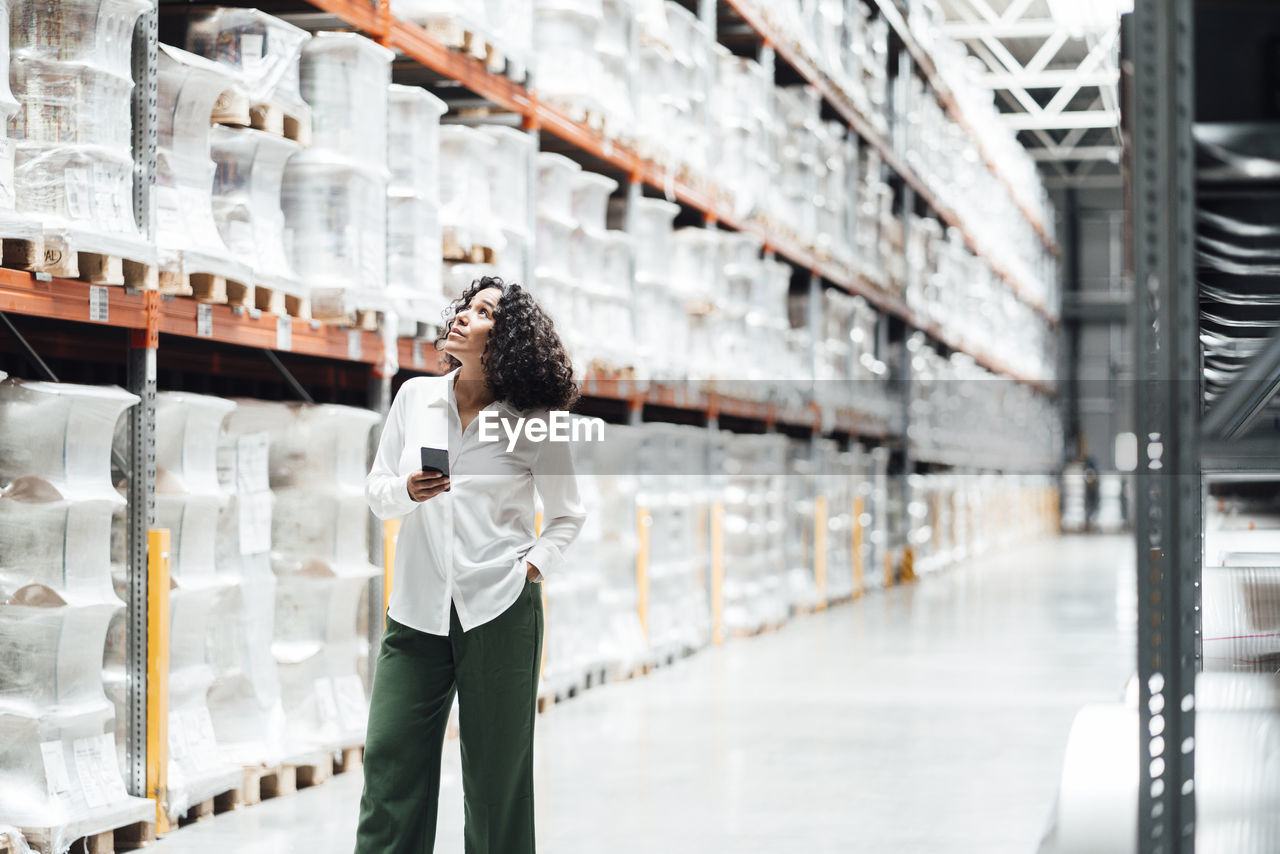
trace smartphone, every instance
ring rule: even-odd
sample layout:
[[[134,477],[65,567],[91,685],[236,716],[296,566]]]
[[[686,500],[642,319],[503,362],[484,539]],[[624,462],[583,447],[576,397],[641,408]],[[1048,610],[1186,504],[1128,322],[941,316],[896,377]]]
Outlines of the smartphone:
[[[420,448],[421,454],[421,464],[423,472],[437,472],[447,477],[449,476],[449,460],[448,451],[444,449],[425,447]],[[447,487],[445,491],[451,491],[451,487]]]

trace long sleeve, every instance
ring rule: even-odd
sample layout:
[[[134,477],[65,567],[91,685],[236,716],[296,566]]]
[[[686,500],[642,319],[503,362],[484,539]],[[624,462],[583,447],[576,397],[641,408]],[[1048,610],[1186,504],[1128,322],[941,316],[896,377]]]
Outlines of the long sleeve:
[[[410,383],[406,383],[396,395],[382,431],[377,453],[372,468],[365,481],[365,492],[367,501],[373,513],[383,520],[405,516],[419,505],[408,494],[407,485],[408,474],[401,474],[398,470],[398,464],[402,453],[404,440],[404,414],[406,407],[404,398],[414,392],[410,388]]]
[[[586,513],[581,500],[569,442],[542,441],[539,446],[537,457],[532,470],[535,487],[543,503],[543,524],[539,538],[527,554],[525,559],[537,568],[544,578],[559,571],[564,561],[564,552],[579,534],[586,518]]]

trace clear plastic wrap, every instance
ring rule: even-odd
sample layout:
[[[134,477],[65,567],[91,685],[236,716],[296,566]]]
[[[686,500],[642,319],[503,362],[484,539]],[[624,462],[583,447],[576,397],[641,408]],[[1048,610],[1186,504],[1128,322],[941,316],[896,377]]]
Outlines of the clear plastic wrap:
[[[44,225],[46,247],[62,252],[91,251],[152,263],[155,250],[140,238],[133,216],[133,164],[131,150],[131,63],[132,33],[137,17],[151,5],[145,0],[73,0],[67,3],[12,2],[10,23],[11,85],[19,104],[18,112],[8,119],[9,135],[15,142],[13,187],[17,210]]]
[[[597,232],[605,230],[610,196],[618,189],[618,182],[606,176],[584,171],[571,175],[571,214],[581,228]]]
[[[1205,670],[1236,670],[1275,673],[1280,666],[1280,568],[1265,566],[1206,566],[1203,571],[1203,657]],[[1270,556],[1280,564],[1280,554]]]
[[[388,197],[387,238],[388,296],[396,306],[398,314],[427,322],[438,321],[445,304],[442,282],[442,242],[437,203],[417,195],[401,195],[393,190]]]
[[[22,829],[28,842],[45,850],[63,851],[73,839],[146,819],[155,809],[150,801],[128,797],[121,775],[113,724],[114,710],[105,693],[103,666],[108,627],[121,606],[111,587],[111,513],[123,504],[110,479],[110,444],[118,419],[138,398],[118,388],[5,380],[0,383],[0,596],[0,792],[6,820]]]
[[[501,222],[503,229],[528,237],[528,211],[530,180],[531,156],[536,149],[534,136],[516,129],[504,126],[485,126],[478,129],[495,142],[489,153],[487,168],[490,196],[498,202],[493,205],[494,216]]]
[[[599,80],[599,57],[595,49],[596,38],[603,21],[599,3],[566,4],[557,0],[536,0],[533,21],[533,42],[536,52],[538,91],[545,97],[593,107],[601,103],[596,85]]]
[[[211,129],[212,158],[215,164],[213,180],[213,211],[221,237],[237,258],[248,260],[257,285],[299,296],[304,295],[304,287],[292,266],[286,241],[285,218],[281,203],[281,194],[286,164],[300,148],[297,143],[263,131],[216,126]]]
[[[226,433],[218,444],[218,483],[230,496],[220,515],[216,553],[218,577],[224,582],[215,606],[218,617],[210,637],[210,662],[214,672],[207,698],[220,757],[244,767],[271,766],[283,761],[289,753],[279,678],[272,650],[277,583],[270,562],[273,497],[269,487],[269,435],[265,433]]]
[[[478,130],[458,125],[445,125],[440,128],[440,213],[444,250],[448,257],[457,257],[476,246],[493,248],[500,236],[493,218],[488,169],[489,158],[496,143],[494,139]]]
[[[679,209],[678,205],[659,199],[643,198],[637,201],[633,213],[635,226],[632,232],[636,242],[636,277],[664,284],[669,282],[672,226]]]
[[[386,299],[387,271],[387,186],[385,173],[367,170],[350,161],[339,160],[314,147],[293,157],[287,164],[282,187],[282,206],[286,219],[285,244],[290,249],[292,265],[301,280],[309,285],[313,316],[344,315],[354,308],[380,308]]]
[[[574,217],[573,194],[576,176],[582,171],[580,165],[565,156],[547,152],[542,152],[537,155],[538,178],[536,199],[539,214],[553,217],[572,224],[576,224]]]
[[[157,174],[155,192],[157,244],[160,264],[164,269],[221,275],[244,284],[251,284],[248,262],[253,256],[249,254],[233,257],[219,230],[213,211],[213,185],[216,166],[211,157],[211,114],[216,103],[227,89],[239,88],[229,69],[190,53],[162,44],[159,51]]]
[[[391,83],[391,63],[393,52],[370,40],[356,34],[321,31],[303,45],[300,67],[302,96],[311,107],[313,146],[360,162],[362,166],[375,171],[384,171],[387,165],[388,102],[386,94]]]
[[[270,436],[270,482],[274,498],[271,563],[278,582],[272,650],[276,660],[288,733],[294,745],[326,750],[358,744],[363,739],[367,709],[360,661],[366,653],[366,641],[357,631],[368,579],[379,571],[369,563],[370,516],[363,494],[371,430],[380,422],[376,412],[332,405],[291,405],[241,399],[228,424],[232,433],[265,432]]]
[[[307,32],[284,21],[254,9],[220,8],[189,24],[186,49],[235,69],[247,90],[253,103],[275,102],[287,108],[303,106],[299,85],[299,60],[303,46],[311,37]]]
[[[440,180],[440,118],[447,110],[447,104],[421,87],[392,84],[388,91],[388,163],[391,173],[390,184],[393,191],[408,195],[417,195],[425,200],[438,203]]]

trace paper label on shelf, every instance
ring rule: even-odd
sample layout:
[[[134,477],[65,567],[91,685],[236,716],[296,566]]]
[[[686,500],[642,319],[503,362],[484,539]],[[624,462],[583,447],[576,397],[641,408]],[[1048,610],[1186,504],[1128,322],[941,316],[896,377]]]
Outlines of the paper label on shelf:
[[[313,687],[317,705],[317,712],[322,722],[332,722],[336,723],[340,722],[339,712],[334,693],[333,681],[328,677],[322,677],[315,680]]]
[[[64,192],[68,216],[73,219],[80,220],[91,219],[91,182],[89,170],[82,167],[70,167],[64,170]]]
[[[359,730],[367,726],[367,703],[362,682],[358,674],[350,674],[334,680],[334,686],[340,719],[345,730]]]
[[[240,551],[242,555],[260,554],[271,551],[272,505],[272,493],[268,492],[242,494],[237,497],[239,515]]]
[[[241,435],[236,441],[236,491],[243,494],[266,492],[269,488],[269,434],[264,432]]]
[[[95,162],[92,167],[91,184],[92,193],[91,200],[91,216],[96,219],[119,222],[120,210],[117,190],[121,189],[116,172],[105,163]]]
[[[73,745],[73,753],[80,785],[87,804],[91,808],[98,808],[109,804],[108,788],[103,778],[103,771],[101,757],[101,741],[97,736],[74,740]]]
[[[237,445],[225,442],[220,442],[216,457],[217,475],[219,484],[225,489],[233,492],[237,490],[238,476],[237,456],[238,450]]]
[[[360,360],[363,354],[362,349],[362,332],[357,329],[348,330],[348,342],[347,351],[349,360],[356,361]]]
[[[204,303],[197,304],[197,333],[198,337],[211,338],[213,333],[212,306]]]
[[[109,294],[106,286],[90,286],[90,306],[89,317],[91,321],[105,323],[109,322]]]
[[[45,772],[47,793],[52,796],[61,796],[71,792],[71,787],[62,742],[58,741],[42,742],[40,746]]]
[[[101,762],[101,776],[110,798],[116,800],[127,798],[128,794],[120,769],[115,738],[111,733],[105,733],[100,736],[100,745],[99,758]]]
[[[292,327],[291,318],[284,316],[277,316],[276,349],[287,351],[292,349]]]

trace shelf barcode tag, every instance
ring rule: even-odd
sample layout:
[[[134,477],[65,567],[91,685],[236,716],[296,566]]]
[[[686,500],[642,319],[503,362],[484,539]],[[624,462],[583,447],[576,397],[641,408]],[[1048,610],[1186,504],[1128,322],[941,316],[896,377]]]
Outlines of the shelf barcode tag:
[[[207,338],[212,337],[213,332],[212,323],[212,305],[202,303],[197,305],[197,336]]]
[[[360,330],[354,329],[348,331],[348,344],[347,348],[349,360],[356,361],[362,359],[362,334]]]
[[[277,332],[276,349],[281,350],[292,350],[292,323],[291,318],[283,316],[277,316]]]
[[[107,287],[103,286],[90,286],[90,320],[94,322],[109,323],[109,299]]]
[[[412,345],[412,359],[414,368],[420,368],[424,366],[425,362],[423,351],[423,341],[420,339],[414,339]]]

